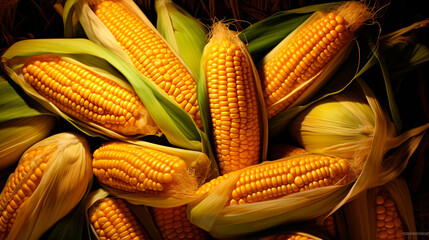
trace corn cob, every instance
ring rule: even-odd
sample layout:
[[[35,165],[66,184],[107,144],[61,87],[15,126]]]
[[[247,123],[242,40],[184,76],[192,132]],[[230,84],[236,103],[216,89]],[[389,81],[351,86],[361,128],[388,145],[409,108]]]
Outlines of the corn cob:
[[[70,133],[60,133],[45,139],[37,143],[24,152],[15,170],[6,183],[0,196],[0,239],[37,239],[47,230],[76,206],[83,196],[87,187],[92,179],[92,175],[90,167],[90,154],[88,144],[84,138]],[[68,196],[66,201],[63,200],[64,196]],[[49,215],[49,219],[45,217]]]
[[[91,122],[106,128],[125,135],[133,135],[140,134],[155,133],[157,129],[153,121],[147,113],[143,105],[136,93],[131,89],[126,89],[113,81],[102,76],[90,70],[55,56],[46,56],[42,55],[33,57],[26,62],[21,71],[26,81],[28,81],[37,92],[46,98],[62,111],[84,122]]]
[[[397,209],[394,201],[388,192],[378,188],[376,192],[376,199],[375,197],[376,205],[376,239],[405,239],[403,224]]]
[[[205,48],[203,60],[205,65],[205,72],[210,109],[216,155],[221,173],[226,173],[256,164],[260,161],[260,156],[261,134],[257,95],[252,68],[252,62],[247,59],[244,51],[246,51],[239,39],[220,22],[214,24],[212,37]]]
[[[206,232],[194,225],[190,223],[187,217],[186,209],[186,205],[176,207],[172,208],[153,208],[152,210],[155,222],[164,240],[175,239],[196,239],[194,240],[203,239],[208,239]]]
[[[191,73],[187,68],[165,42],[153,26],[150,26],[138,16],[127,9],[120,1],[100,0],[100,1],[90,1],[90,7],[98,18],[107,28],[112,34],[132,63],[141,73],[153,82],[180,105],[186,112],[188,112],[198,127],[202,127],[201,118],[196,93],[196,83]]]
[[[367,6],[359,2],[351,1],[342,5],[335,10],[312,22],[304,26],[296,33],[292,33],[288,40],[268,61],[264,62],[260,69],[260,73],[269,119],[291,106],[313,83],[314,78],[318,76],[322,71],[328,71],[325,66],[333,59],[344,49],[351,43],[355,33],[363,23],[372,17],[372,13],[369,11]]]
[[[99,148],[93,154],[93,172],[99,182],[114,188],[129,192],[140,193],[158,193],[177,192],[197,188],[198,183],[194,176],[189,173],[187,167],[186,162],[179,157],[153,149],[126,143],[116,142],[110,142]]]
[[[267,162],[253,166],[244,169],[230,194],[230,199],[228,205],[238,205],[269,200],[274,199],[294,193],[336,184],[342,184],[349,170],[348,162],[343,159],[319,155],[301,155],[271,162]],[[225,174],[208,182],[201,186],[196,193],[197,195],[206,193],[220,183],[228,178],[230,174]]]
[[[147,234],[141,223],[139,222],[126,204],[125,201],[119,198],[112,198],[108,197],[100,200],[93,204],[89,210],[89,220],[97,235],[100,240],[107,239],[138,239],[142,240],[146,239],[150,239]]]
[[[43,146],[34,148],[24,154],[20,164],[15,170],[12,176],[5,186],[0,199],[0,210],[1,214],[0,219],[0,238],[3,239],[11,229],[16,219],[16,215],[20,211],[20,207],[32,194],[38,186],[45,171],[48,162],[52,157],[53,152],[56,150],[56,146]],[[36,165],[32,162],[37,156],[41,156],[41,161]]]

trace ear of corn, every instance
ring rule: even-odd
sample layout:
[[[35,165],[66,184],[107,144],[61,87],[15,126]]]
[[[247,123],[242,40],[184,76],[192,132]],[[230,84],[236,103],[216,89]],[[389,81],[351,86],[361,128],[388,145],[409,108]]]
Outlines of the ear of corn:
[[[333,8],[339,4],[338,2],[331,2],[333,3],[314,4],[284,11],[280,11],[254,23],[239,34],[240,39],[245,42],[250,53],[256,62],[258,62],[262,58],[288,35],[298,27],[309,17],[316,11],[325,11]]]
[[[211,173],[212,166],[210,161],[204,153],[186,150],[172,148],[140,141],[131,143],[119,142],[111,142],[104,145],[94,151],[93,158],[93,172],[99,182],[113,194],[134,204],[158,207],[173,207],[185,204],[195,199],[194,193],[198,187]]]
[[[355,178],[347,160],[312,154],[308,155],[298,155],[273,161],[269,161],[223,175],[204,184],[196,193],[202,197],[189,205],[191,222],[209,232],[216,237],[233,237],[242,234],[247,234],[281,224],[306,220],[328,213],[347,193],[350,181]],[[321,168],[311,170],[312,166]]]
[[[193,119],[197,127],[202,128],[200,112],[196,94],[196,80],[187,67],[180,58],[165,41],[152,24],[136,4],[130,0],[124,0],[116,1],[106,0],[102,1],[70,0],[75,2],[74,8],[75,12],[89,39],[110,49],[134,67],[149,81],[156,85],[158,90],[175,102]],[[66,14],[73,14],[72,12]]]
[[[405,232],[416,232],[416,226],[414,218],[413,209],[410,193],[406,181],[402,178],[398,178],[384,185],[374,188],[362,193],[355,199],[344,206],[345,214],[349,230],[349,239],[417,239],[417,235],[406,235]]]
[[[146,239],[150,239],[143,226],[134,215],[123,199],[117,198],[109,198],[109,197],[100,200],[93,204],[89,210],[89,217],[91,225],[99,239],[113,239],[117,238],[121,239],[127,237],[133,239],[135,238],[144,240]]]
[[[287,37],[263,59],[259,69],[268,113],[268,118],[272,118],[281,112],[295,105],[300,104],[305,101],[317,91],[336,70],[348,54],[348,50],[352,42],[353,36],[363,23],[373,17],[373,15],[365,4],[354,1],[350,1],[340,5],[328,14],[317,12]]]
[[[142,239],[162,239],[152,219],[149,211],[146,206],[138,206],[131,204],[123,199],[112,196],[110,196],[109,192],[102,188],[99,188],[89,194],[85,201],[85,215],[89,230],[96,239],[107,239],[102,236],[98,235],[96,228],[102,229],[104,224],[106,224],[104,227],[114,228],[110,226],[117,226],[119,230],[112,230],[119,234],[124,231],[131,232],[125,237],[135,236],[138,229],[141,234],[146,237]],[[106,209],[102,212],[100,212],[99,204],[108,201],[121,203],[121,207],[117,209],[117,205]],[[115,210],[116,214],[109,210],[116,208]],[[104,231],[97,231],[103,234],[107,233]],[[100,213],[96,215],[91,215],[91,213],[96,213]],[[110,213],[105,213],[110,211]],[[103,203],[107,205],[109,204]]]
[[[209,239],[207,233],[201,229],[189,222],[187,215],[186,205],[176,207],[172,208],[152,208],[152,214],[155,222],[161,235],[163,240],[177,239],[200,240]]]
[[[70,133],[60,133],[45,139],[37,143],[28,149],[22,156],[15,171],[9,178],[0,196],[0,210],[2,214],[0,218],[0,234],[2,239],[37,239],[50,227],[63,217],[76,206],[83,196],[87,188],[92,183],[91,162],[91,157],[88,144],[83,137]]]
[[[187,65],[194,76],[198,77],[199,73],[201,56],[204,48],[207,42],[207,30],[202,23],[192,16],[177,4],[170,0],[157,0],[155,3],[155,7],[157,14],[157,23],[156,28],[169,44],[178,54],[183,60],[186,65]]]
[[[210,116],[208,122],[209,127],[213,141],[213,148],[222,174],[255,164],[266,158],[267,136],[267,122],[264,112],[265,108],[262,101],[259,82],[254,65],[244,45],[234,32],[229,30],[224,23],[218,22],[214,24],[209,42],[205,47],[202,60],[202,69],[203,75],[201,79],[205,79],[203,87],[199,93],[206,97]]]
[[[0,76],[0,96],[2,96],[0,100],[0,171],[12,165],[18,161],[24,151],[33,144],[43,139],[49,135],[55,126],[56,120],[54,116],[45,112],[41,106],[30,106],[25,101],[9,83],[6,79]]]
[[[106,137],[106,136],[118,139],[123,139],[127,137],[109,130],[105,128],[101,129],[93,124],[82,121],[77,121],[65,114],[46,100],[46,98],[36,92],[25,80],[21,73],[21,69],[23,65],[30,56],[45,54],[49,54],[65,58],[76,63],[80,63],[87,67],[98,74],[106,76],[122,86],[131,86],[127,83],[127,79],[147,110],[147,112],[171,144],[185,148],[199,150],[202,148],[201,139],[201,134],[195,126],[189,115],[173,102],[170,98],[159,92],[156,86],[149,82],[131,66],[127,63],[108,50],[95,44],[88,40],[82,39],[38,39],[34,40],[27,40],[16,43],[2,56],[2,62],[6,71],[16,83],[18,83],[24,91],[39,102],[45,107],[64,118],[89,135]]]
[[[292,136],[311,152],[328,152],[334,155],[353,159],[354,169],[362,169],[362,173],[355,184],[352,190],[339,206],[366,189],[381,185],[395,179],[404,169],[411,155],[419,144],[423,136],[423,132],[428,128],[429,123],[397,135],[393,124],[372,92],[362,79],[358,79],[356,84],[352,84],[348,89],[340,93],[315,104],[315,108],[320,107],[320,112],[312,116],[315,121],[304,123],[303,119],[307,116],[305,112],[296,118],[291,125]],[[316,138],[323,135],[320,141],[311,147],[308,141],[304,140],[306,134],[312,135]],[[395,154],[390,156],[385,161],[386,153],[394,148]],[[317,116],[326,112],[330,114],[324,114],[323,120],[317,120]],[[334,137],[342,138],[342,140],[330,142]],[[380,176],[376,179],[369,177],[375,175]],[[330,141],[329,147],[324,144]],[[331,128],[330,133],[324,131]],[[337,105],[335,101],[342,102]],[[310,120],[311,114],[307,113]]]

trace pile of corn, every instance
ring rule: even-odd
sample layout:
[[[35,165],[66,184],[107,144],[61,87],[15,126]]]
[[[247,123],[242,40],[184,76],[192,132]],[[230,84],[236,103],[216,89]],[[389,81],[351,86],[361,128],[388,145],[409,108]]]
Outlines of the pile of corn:
[[[386,239],[417,239],[417,232],[410,192],[402,175],[414,153],[419,148],[429,122],[404,129],[391,85],[395,77],[429,62],[429,49],[417,42],[403,41],[428,22],[424,21],[388,34],[381,30],[382,7],[355,1],[321,4],[277,13],[238,32],[232,22],[213,20],[208,26],[170,0],[155,0],[157,22],[152,22],[133,0],[68,0],[62,5],[55,5],[63,17],[64,37],[59,39],[35,39],[18,41],[1,54],[1,63],[4,74],[0,79],[0,169],[4,178],[0,200],[0,239]],[[382,102],[374,85],[385,84]],[[407,58],[399,64],[395,58]]]

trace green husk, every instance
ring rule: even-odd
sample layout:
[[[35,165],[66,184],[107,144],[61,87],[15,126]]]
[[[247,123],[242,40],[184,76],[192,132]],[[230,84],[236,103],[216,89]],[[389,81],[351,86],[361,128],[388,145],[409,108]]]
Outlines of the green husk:
[[[207,30],[204,25],[178,5],[170,0],[155,0],[155,8],[158,16],[156,27],[160,33],[170,45],[178,54],[189,68],[193,75],[197,77],[199,73],[200,64],[200,60],[204,47],[207,42]]]
[[[2,57],[2,64],[6,71],[14,81],[20,83],[22,80],[15,71],[21,67],[24,60],[28,57],[41,54],[53,54],[68,58],[92,67],[95,72],[114,78],[117,82],[123,85],[128,85],[127,80],[135,90],[153,119],[171,144],[185,148],[198,150],[202,150],[201,137],[201,133],[196,127],[188,113],[183,110],[172,99],[162,92],[160,92],[156,86],[145,78],[130,65],[109,50],[85,39],[37,39],[33,40],[26,40],[18,42],[13,45],[6,51]],[[55,113],[63,117],[82,131],[91,136],[110,137],[118,139],[125,139],[125,137],[106,129],[99,129],[86,123],[77,121],[57,111]],[[37,94],[28,92],[33,88],[21,86],[25,91],[51,111],[55,111],[45,100],[37,98]]]

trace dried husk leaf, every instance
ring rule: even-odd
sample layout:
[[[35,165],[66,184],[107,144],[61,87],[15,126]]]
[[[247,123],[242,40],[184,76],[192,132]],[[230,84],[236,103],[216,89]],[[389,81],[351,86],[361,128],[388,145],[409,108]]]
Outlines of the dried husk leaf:
[[[77,205],[84,195],[92,180],[91,155],[88,143],[82,136],[72,133],[59,133],[43,140],[30,147],[29,150],[41,146],[47,146],[51,149],[55,148],[39,184],[30,197],[22,204],[15,221],[6,239],[37,239],[48,229],[73,209]],[[43,154],[35,157],[32,161],[31,166],[37,166],[43,159]],[[24,179],[28,178],[30,174],[28,174]]]
[[[377,188],[373,188],[359,194],[355,199],[343,206],[349,229],[349,239],[371,239],[376,238],[377,234],[376,229],[376,200]],[[395,203],[395,206],[402,223],[403,232],[416,233],[416,226],[413,211],[413,207],[410,193],[406,181],[402,177],[398,177],[382,186],[378,187],[389,194]],[[404,236],[408,239],[417,239],[417,235],[409,234]]]

